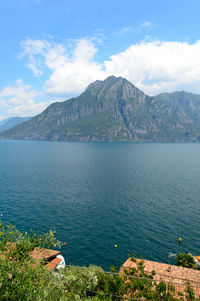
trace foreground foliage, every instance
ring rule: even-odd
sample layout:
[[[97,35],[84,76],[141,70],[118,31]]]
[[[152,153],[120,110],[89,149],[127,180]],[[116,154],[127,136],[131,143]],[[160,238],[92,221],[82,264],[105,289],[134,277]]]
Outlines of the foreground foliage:
[[[187,253],[178,253],[176,260],[177,260],[177,265],[180,266],[188,268],[197,269],[198,269],[198,268],[195,262],[194,258],[191,253],[185,254]]]
[[[110,273],[105,273],[102,268],[91,265],[86,268],[71,266],[58,272],[50,273],[43,264],[35,264],[30,254],[35,247],[48,248],[59,247],[60,243],[56,239],[52,231],[46,234],[32,233],[28,234],[19,232],[16,228],[10,225],[4,225],[0,222],[0,300],[37,300],[35,301],[44,300],[50,301],[59,300],[63,301],[90,300],[94,301],[101,300],[126,300],[126,296],[132,300],[144,298],[140,300],[183,300],[183,296],[177,294],[173,285],[162,282],[155,282],[153,278],[156,272],[152,271],[151,275],[145,273],[143,260],[138,262],[134,257],[130,258],[136,263],[135,267],[124,271],[124,275],[119,275],[116,269],[113,266]],[[185,295],[188,300],[195,300],[193,291],[187,283]]]

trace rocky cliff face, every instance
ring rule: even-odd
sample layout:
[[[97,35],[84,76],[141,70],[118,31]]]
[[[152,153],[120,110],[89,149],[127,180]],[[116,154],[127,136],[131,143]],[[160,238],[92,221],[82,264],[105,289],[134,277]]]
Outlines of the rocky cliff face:
[[[198,142],[200,139],[200,96],[185,92],[166,93],[153,97],[149,97],[124,78],[111,76],[103,81],[96,81],[88,86],[88,87],[79,97],[68,100],[62,103],[55,103],[51,105],[44,111],[30,120],[11,129],[2,133],[0,138],[13,139],[61,140],[72,141],[124,141],[147,142]]]

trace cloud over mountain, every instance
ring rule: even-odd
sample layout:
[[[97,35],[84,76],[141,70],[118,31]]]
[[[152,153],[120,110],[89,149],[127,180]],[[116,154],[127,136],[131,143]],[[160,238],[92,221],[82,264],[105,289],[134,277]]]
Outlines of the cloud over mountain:
[[[65,45],[53,43],[53,41],[28,39],[22,43],[23,55],[28,57],[27,67],[31,69],[35,75],[39,75],[45,72],[46,67],[50,73],[50,75],[44,86],[45,91],[50,95],[67,96],[76,95],[84,90],[91,81],[98,79],[104,79],[110,75],[121,76],[125,77],[148,94],[153,95],[165,91],[171,91],[184,89],[199,93],[200,89],[199,81],[200,75],[200,40],[190,45],[188,42],[166,41],[143,41],[137,44],[133,44],[122,52],[111,55],[109,59],[101,63],[95,61],[95,56],[98,50],[94,42],[89,39],[85,39],[77,40],[73,48],[70,48]]]
[[[132,45],[123,51],[119,53],[111,55],[109,59],[101,63],[97,61],[96,56],[98,49],[95,39],[84,38],[65,45],[60,43],[56,43],[51,39],[45,40],[27,39],[21,43],[22,50],[20,57],[24,59],[26,65],[33,73],[37,77],[43,76],[42,82],[43,90],[39,92],[24,84],[23,80],[17,80],[15,85],[11,85],[4,88],[0,92],[0,98],[1,118],[5,116],[22,116],[33,115],[39,113],[46,108],[53,99],[58,98],[65,99],[79,94],[87,87],[89,83],[98,79],[102,80],[111,75],[120,76],[124,77],[141,89],[147,94],[154,95],[163,92],[171,92],[177,90],[188,90],[196,93],[200,93],[200,40],[192,44],[187,42],[155,41],[143,41],[137,44]],[[44,94],[44,100],[40,101],[37,98],[39,94]]]

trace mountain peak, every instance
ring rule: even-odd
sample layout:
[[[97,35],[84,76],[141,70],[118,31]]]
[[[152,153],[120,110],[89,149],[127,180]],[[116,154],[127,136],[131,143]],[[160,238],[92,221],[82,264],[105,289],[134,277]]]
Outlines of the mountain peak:
[[[138,98],[141,99],[145,99],[146,95],[129,81],[126,79],[122,77],[116,77],[112,75],[103,80],[104,81],[98,80],[97,80],[89,85],[86,91],[93,95],[96,95],[102,98],[102,96],[105,100],[108,99],[114,99],[112,98],[118,99],[122,99],[126,100]]]

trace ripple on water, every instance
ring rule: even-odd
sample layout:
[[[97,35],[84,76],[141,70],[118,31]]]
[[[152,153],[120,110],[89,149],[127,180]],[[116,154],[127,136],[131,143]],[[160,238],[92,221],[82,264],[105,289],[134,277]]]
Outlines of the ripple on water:
[[[108,269],[111,264],[121,265],[132,252],[147,259],[168,262],[168,253],[179,251],[178,236],[183,237],[182,250],[199,254],[198,238],[200,234],[199,203],[200,199],[199,195],[200,187],[199,175],[200,165],[200,144],[159,144],[87,143],[56,143],[29,141],[1,141],[0,156],[0,212],[4,213],[1,220],[13,223],[20,229],[26,231],[32,229],[44,231],[54,228],[57,232],[57,238],[67,242],[67,246],[62,248],[62,252],[69,263],[82,265],[99,264]],[[116,242],[118,247],[114,248]]]

